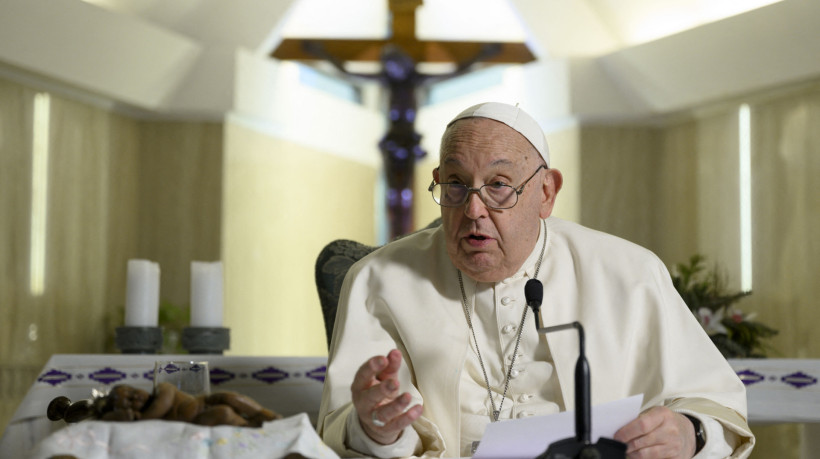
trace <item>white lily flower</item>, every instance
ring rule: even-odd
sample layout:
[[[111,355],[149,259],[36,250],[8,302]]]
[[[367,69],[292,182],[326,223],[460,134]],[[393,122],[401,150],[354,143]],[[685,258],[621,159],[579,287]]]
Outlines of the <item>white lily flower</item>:
[[[713,311],[704,307],[698,310],[697,316],[702,326],[708,335],[723,334],[728,334],[728,331],[722,323],[723,315],[723,308],[713,312]]]

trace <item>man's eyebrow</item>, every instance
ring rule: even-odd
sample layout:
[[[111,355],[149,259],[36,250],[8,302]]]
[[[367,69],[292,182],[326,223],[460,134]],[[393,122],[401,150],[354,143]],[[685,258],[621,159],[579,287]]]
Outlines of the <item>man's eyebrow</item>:
[[[503,158],[492,161],[489,165],[492,166],[513,166],[515,163],[511,160]],[[463,162],[459,159],[448,156],[441,162],[444,164],[451,164],[457,166],[462,166]]]

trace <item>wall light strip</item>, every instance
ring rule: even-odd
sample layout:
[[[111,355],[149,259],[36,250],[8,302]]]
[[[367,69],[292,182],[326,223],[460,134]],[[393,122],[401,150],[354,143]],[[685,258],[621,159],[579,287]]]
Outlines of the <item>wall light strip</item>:
[[[34,98],[32,156],[32,173],[30,253],[30,291],[32,295],[37,296],[42,295],[44,291],[46,250],[47,206],[48,202],[48,179],[50,116],[50,96],[45,93],[37,93]]]
[[[742,104],[739,110],[739,164],[740,206],[740,251],[741,273],[741,290],[746,291],[752,290],[752,211],[751,204],[752,200],[751,159],[751,119],[750,108],[748,104]]]

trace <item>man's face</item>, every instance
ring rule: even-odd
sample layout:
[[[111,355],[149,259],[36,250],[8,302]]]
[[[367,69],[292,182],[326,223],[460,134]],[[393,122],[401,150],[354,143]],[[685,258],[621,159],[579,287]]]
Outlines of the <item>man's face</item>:
[[[477,193],[470,194],[466,203],[459,207],[441,207],[448,254],[456,267],[470,277],[480,282],[498,282],[516,273],[533,249],[539,234],[540,218],[546,218],[551,212],[555,196],[561,184],[560,172],[541,169],[526,186],[515,207],[498,211],[487,207]],[[470,118],[456,121],[442,139],[440,168],[434,171],[434,179],[439,183],[458,183],[475,188],[494,183],[503,183],[517,188],[531,176],[544,162],[540,155],[522,135],[505,124],[485,118]]]

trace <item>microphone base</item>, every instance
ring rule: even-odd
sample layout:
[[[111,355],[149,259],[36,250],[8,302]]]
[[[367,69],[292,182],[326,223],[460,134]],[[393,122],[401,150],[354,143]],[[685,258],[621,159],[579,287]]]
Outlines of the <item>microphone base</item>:
[[[545,452],[538,456],[536,459],[625,459],[627,446],[623,443],[607,438],[600,438],[598,442],[594,444],[586,444],[580,441],[576,437],[571,437],[552,443]]]

